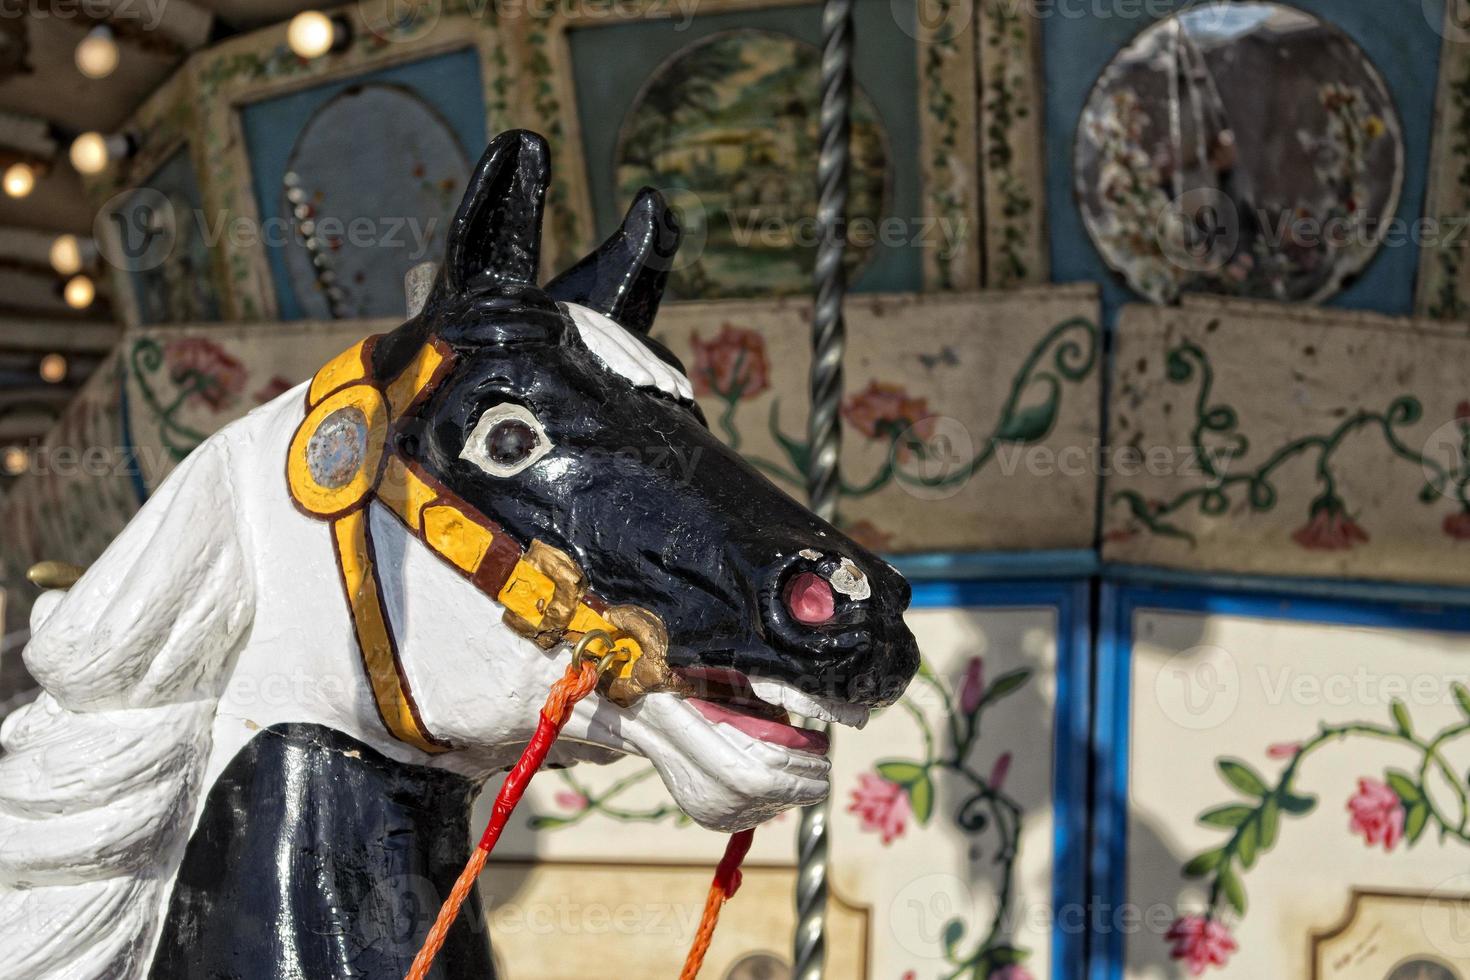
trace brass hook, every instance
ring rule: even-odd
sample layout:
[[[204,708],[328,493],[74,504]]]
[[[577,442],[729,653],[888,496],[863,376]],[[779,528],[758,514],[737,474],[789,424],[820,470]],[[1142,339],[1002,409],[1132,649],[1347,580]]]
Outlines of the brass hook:
[[[599,675],[605,674],[624,655],[615,648],[618,637],[600,629],[586,631],[577,642],[572,653],[573,663],[578,665],[596,655],[588,653],[588,648],[594,640],[600,640],[608,646],[608,651],[600,657],[596,668]]]

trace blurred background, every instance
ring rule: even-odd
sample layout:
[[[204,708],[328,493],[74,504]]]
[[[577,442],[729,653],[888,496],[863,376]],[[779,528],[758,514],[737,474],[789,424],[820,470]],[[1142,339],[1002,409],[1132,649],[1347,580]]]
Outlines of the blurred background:
[[[847,263],[849,282],[840,525],[910,575],[927,667],[903,703],[835,741],[828,977],[1470,980],[1470,219],[1470,0],[856,0]],[[680,212],[686,236],[654,334],[684,362],[713,430],[786,491],[803,496],[816,222],[821,5],[807,0],[371,0],[319,10],[296,0],[17,0],[0,8],[0,717],[38,694],[23,661],[37,562],[92,563],[180,461],[224,424],[288,392],[340,350],[405,318],[404,274],[441,257],[447,221],[488,138],[512,126],[544,133],[554,155],[542,263],[549,279],[611,232],[639,186],[658,186]],[[543,777],[482,884],[504,977],[666,976],[677,971],[720,840],[683,819],[643,762]],[[745,980],[790,976],[795,818],[761,831],[742,897],[726,911],[706,975]]]

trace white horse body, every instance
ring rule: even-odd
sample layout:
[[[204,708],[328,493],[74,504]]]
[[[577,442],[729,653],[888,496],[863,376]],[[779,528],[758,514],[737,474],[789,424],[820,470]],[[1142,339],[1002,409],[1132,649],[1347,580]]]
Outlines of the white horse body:
[[[142,977],[148,970],[180,860],[208,790],[241,748],[264,729],[282,722],[316,723],[342,732],[397,761],[447,768],[479,781],[510,765],[531,736],[547,689],[566,667],[565,647],[544,652],[503,624],[499,608],[419,542],[380,504],[373,504],[372,528],[386,602],[408,679],[429,730],[463,749],[431,756],[390,736],[383,727],[363,671],[327,528],[294,508],[283,472],[288,444],[302,416],[303,385],[218,432],[182,464],[71,591],[47,593],[36,603],[25,661],[45,693],[5,720],[0,742],[0,929],[9,955],[0,960],[0,980]],[[674,695],[652,694],[628,710],[594,696],[578,705],[552,757],[555,762],[607,761],[626,751],[652,760],[681,806],[707,826],[732,830],[826,795],[828,760],[753,739],[727,725],[710,723]],[[640,384],[687,385],[604,317],[574,308],[574,319],[599,360]]]

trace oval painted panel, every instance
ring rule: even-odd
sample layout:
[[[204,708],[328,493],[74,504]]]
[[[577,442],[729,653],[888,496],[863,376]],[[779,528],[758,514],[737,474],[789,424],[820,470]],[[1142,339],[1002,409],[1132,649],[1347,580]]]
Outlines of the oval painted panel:
[[[285,260],[292,288],[308,318],[402,316],[405,309],[403,275],[420,262],[440,259],[449,222],[469,176],[470,165],[454,132],[436,111],[412,92],[393,85],[371,84],[351,87],[320,107],[300,133],[289,159],[279,206],[290,232]]]
[[[646,184],[660,189],[678,211],[686,234],[670,279],[671,292],[685,299],[810,293],[815,262],[820,51],[812,45],[779,33],[742,28],[705,37],[674,54],[652,74],[622,124],[616,154],[616,187],[623,206]],[[854,85],[847,264],[851,281],[888,230],[883,222],[889,194],[890,157],[886,132],[870,99]]]

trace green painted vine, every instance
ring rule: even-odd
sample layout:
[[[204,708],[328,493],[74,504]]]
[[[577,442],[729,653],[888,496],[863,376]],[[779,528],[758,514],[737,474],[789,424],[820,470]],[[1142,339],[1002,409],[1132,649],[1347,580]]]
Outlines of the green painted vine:
[[[1186,961],[1196,975],[1206,967],[1223,966],[1236,948],[1229,924],[1246,916],[1249,907],[1245,880],[1247,873],[1277,845],[1283,821],[1315,812],[1320,799],[1297,788],[1295,781],[1305,760],[1326,747],[1364,738],[1384,742],[1406,750],[1412,761],[1407,768],[1386,768],[1381,777],[1360,776],[1356,793],[1347,800],[1350,831],[1363,839],[1365,845],[1392,852],[1401,844],[1412,849],[1430,829],[1441,839],[1470,845],[1470,777],[1444,755],[1446,747],[1470,734],[1470,690],[1457,683],[1451,688],[1463,718],[1431,733],[1418,733],[1405,702],[1392,700],[1387,723],[1353,722],[1321,725],[1312,736],[1301,741],[1270,746],[1268,756],[1286,761],[1275,781],[1268,781],[1246,762],[1231,758],[1217,759],[1217,771],[1239,798],[1201,813],[1199,824],[1229,833],[1221,843],[1192,857],[1182,868],[1183,877],[1209,883],[1203,912],[1182,915],[1169,932],[1173,958]],[[1451,803],[1437,802],[1427,787],[1431,779],[1448,790]]]
[[[1310,504],[1307,523],[1291,535],[1302,548],[1329,550],[1349,548],[1370,538],[1350,511],[1333,466],[1333,456],[1349,438],[1377,434],[1391,458],[1416,465],[1429,475],[1418,497],[1425,506],[1449,497],[1460,509],[1444,521],[1445,532],[1454,538],[1470,537],[1470,409],[1461,409],[1459,420],[1463,446],[1457,466],[1450,467],[1407,446],[1399,430],[1420,420],[1424,413],[1419,399],[1407,394],[1393,399],[1380,411],[1359,410],[1348,415],[1329,432],[1296,438],[1270,452],[1260,464],[1246,472],[1228,473],[1219,461],[1241,459],[1251,447],[1248,437],[1238,429],[1240,416],[1232,405],[1214,401],[1215,374],[1204,349],[1187,339],[1171,349],[1166,358],[1167,380],[1176,385],[1196,384],[1190,442],[1205,481],[1166,500],[1148,498],[1136,490],[1120,490],[1110,497],[1111,505],[1127,507],[1131,528],[1111,535],[1115,538],[1140,533],[1182,539],[1193,545],[1196,538],[1172,519],[1191,510],[1206,517],[1223,516],[1242,499],[1252,512],[1271,512],[1280,496],[1273,479],[1284,464],[1301,457],[1315,457],[1315,475],[1320,491]]]

